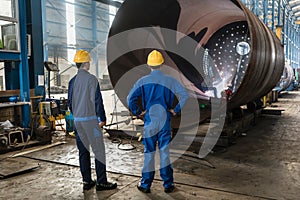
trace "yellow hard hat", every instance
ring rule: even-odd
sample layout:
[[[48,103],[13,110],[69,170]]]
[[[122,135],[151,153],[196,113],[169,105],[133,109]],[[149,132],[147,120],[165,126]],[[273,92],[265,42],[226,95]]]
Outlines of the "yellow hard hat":
[[[150,66],[158,66],[164,63],[164,59],[162,55],[159,51],[155,50],[153,50],[150,54],[149,52],[147,63]]]
[[[75,63],[79,63],[90,62],[91,60],[91,58],[88,52],[84,50],[78,50],[75,55],[74,60]]]

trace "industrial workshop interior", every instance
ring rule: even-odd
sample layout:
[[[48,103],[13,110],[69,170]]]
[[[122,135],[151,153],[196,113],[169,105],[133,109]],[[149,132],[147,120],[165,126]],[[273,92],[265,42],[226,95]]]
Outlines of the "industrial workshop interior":
[[[129,199],[141,200],[146,199],[256,200],[298,200],[300,196],[300,92],[299,88],[300,58],[300,0],[86,0],[0,0],[0,199],[6,200],[33,199]]]

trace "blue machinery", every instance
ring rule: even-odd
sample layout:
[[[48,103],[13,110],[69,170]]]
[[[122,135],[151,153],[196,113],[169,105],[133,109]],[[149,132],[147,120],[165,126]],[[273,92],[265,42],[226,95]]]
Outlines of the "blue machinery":
[[[26,39],[27,32],[26,23],[27,25],[26,18],[26,5],[25,0],[18,0],[18,7],[17,11],[19,14],[19,18],[18,20],[20,40],[19,45],[20,43],[20,48],[18,52],[10,52],[0,51],[0,61],[4,61],[6,66],[9,65],[13,65],[11,72],[14,75],[18,75],[19,79],[17,79],[9,74],[6,75],[8,78],[7,90],[14,89],[20,89],[20,101],[25,102],[29,102],[30,100],[29,72],[29,68],[27,56],[28,56],[27,43],[27,37]],[[30,110],[29,105],[23,105],[22,108],[22,127],[29,127],[30,115]]]
[[[11,51],[0,50],[0,61],[4,62],[6,67],[12,70],[6,70],[6,90],[19,90],[20,101],[25,102],[30,102],[30,96],[44,96],[44,86],[38,83],[39,76],[43,76],[44,74],[43,40],[42,35],[42,28],[41,1],[36,1],[16,0],[15,7],[18,13],[19,18],[17,20],[17,35],[19,32],[19,50]],[[28,127],[30,118],[30,110],[28,105],[23,107],[22,114],[22,123],[23,127]],[[34,10],[35,15],[31,16],[31,10]],[[34,90],[30,94],[30,87]],[[28,37],[32,38],[31,41]]]
[[[12,16],[0,16],[0,20],[10,28],[8,34],[13,34],[15,46],[5,46],[5,41],[0,50],[0,61],[4,63],[5,71],[6,91],[1,91],[1,102],[5,101],[10,95],[18,96],[17,100],[20,101],[12,104],[1,103],[0,109],[10,109],[14,110],[13,119],[16,125],[21,126],[24,130],[11,131],[6,135],[8,133],[1,132],[1,149],[6,149],[6,146],[14,146],[14,142],[26,144],[31,138],[27,135],[31,135],[29,130],[31,116],[30,103],[31,97],[36,96],[44,95],[44,86],[38,83],[38,77],[44,75],[43,54],[43,45],[41,23],[41,5],[40,1],[14,0],[10,1],[6,1],[6,5],[7,9],[11,9]],[[8,35],[2,31],[2,35],[1,39],[7,39]],[[31,10],[35,9],[35,15],[31,16]],[[21,108],[21,122],[19,116],[19,108]],[[31,38],[34,38],[34,42],[31,42]],[[1,110],[4,112],[7,110]],[[12,141],[13,137],[15,141]]]

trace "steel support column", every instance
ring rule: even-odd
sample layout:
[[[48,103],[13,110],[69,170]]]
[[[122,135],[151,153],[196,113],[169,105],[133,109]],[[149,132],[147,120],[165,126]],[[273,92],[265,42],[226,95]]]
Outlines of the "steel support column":
[[[46,20],[46,0],[41,0],[42,20],[42,24],[43,34],[44,32],[43,37],[43,41],[48,41],[48,38],[46,23],[47,25]],[[44,61],[48,61],[48,44],[44,44],[43,46],[44,60]]]
[[[19,15],[20,35],[20,43],[21,57],[21,61],[19,66],[20,88],[20,97],[21,101],[24,101],[29,102],[30,100],[29,72],[28,61],[27,40],[26,36],[27,32],[26,23],[26,0],[20,0],[18,1],[19,5]],[[25,105],[23,106],[22,107],[22,127],[29,127],[30,117],[30,109],[29,105]]]
[[[272,0],[272,24],[271,29],[274,33],[275,31],[275,0]]]
[[[28,16],[27,20],[27,24],[29,24],[28,28],[27,30],[34,42],[32,42],[31,55],[29,62],[30,69],[30,77],[32,82],[31,88],[35,88],[35,95],[38,96],[44,96],[45,94],[44,87],[43,85],[39,85],[39,76],[44,76],[44,67],[43,34],[42,11],[42,5],[43,7],[42,1],[38,1],[32,0],[31,1],[27,1],[27,16]],[[34,17],[32,14],[34,10]]]
[[[96,55],[93,59],[94,65],[95,63],[96,71],[96,75],[99,79],[100,74],[99,74],[98,57],[98,50],[97,43],[98,45],[97,30],[97,11],[96,6],[97,6],[95,1],[92,1],[92,30],[94,50],[96,51]]]
[[[268,22],[268,1],[264,1],[263,6],[263,11],[264,15],[263,13],[264,19],[263,20],[265,25],[269,27]]]

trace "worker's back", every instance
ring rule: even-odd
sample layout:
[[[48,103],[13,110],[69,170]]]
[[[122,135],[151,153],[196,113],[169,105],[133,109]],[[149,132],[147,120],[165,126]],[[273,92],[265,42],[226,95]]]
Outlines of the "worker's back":
[[[140,80],[140,82],[142,86],[142,96],[143,106],[145,110],[149,110],[153,105],[158,104],[165,108],[166,110],[171,109],[171,107],[174,101],[174,94],[172,91],[174,86],[174,81],[171,77],[164,74],[159,70],[154,70],[152,73],[147,76],[146,76]]]
[[[155,132],[157,131],[156,129],[160,130],[162,129],[169,130],[171,125],[170,122],[171,114],[169,111],[172,107],[175,98],[175,94],[179,93],[188,96],[184,88],[180,84],[177,80],[170,76],[166,75],[159,70],[153,70],[150,74],[138,80],[135,86],[137,87],[142,98],[142,104],[143,110],[146,110],[146,113],[144,117],[145,124],[145,128],[151,125],[150,129]],[[129,100],[129,104],[133,104]]]
[[[72,98],[72,106],[73,110],[72,110],[74,117],[78,118],[79,117],[92,117],[96,116],[95,105],[95,94],[96,88],[98,83],[96,78],[87,71],[85,70],[80,69],[75,79],[73,87]]]

